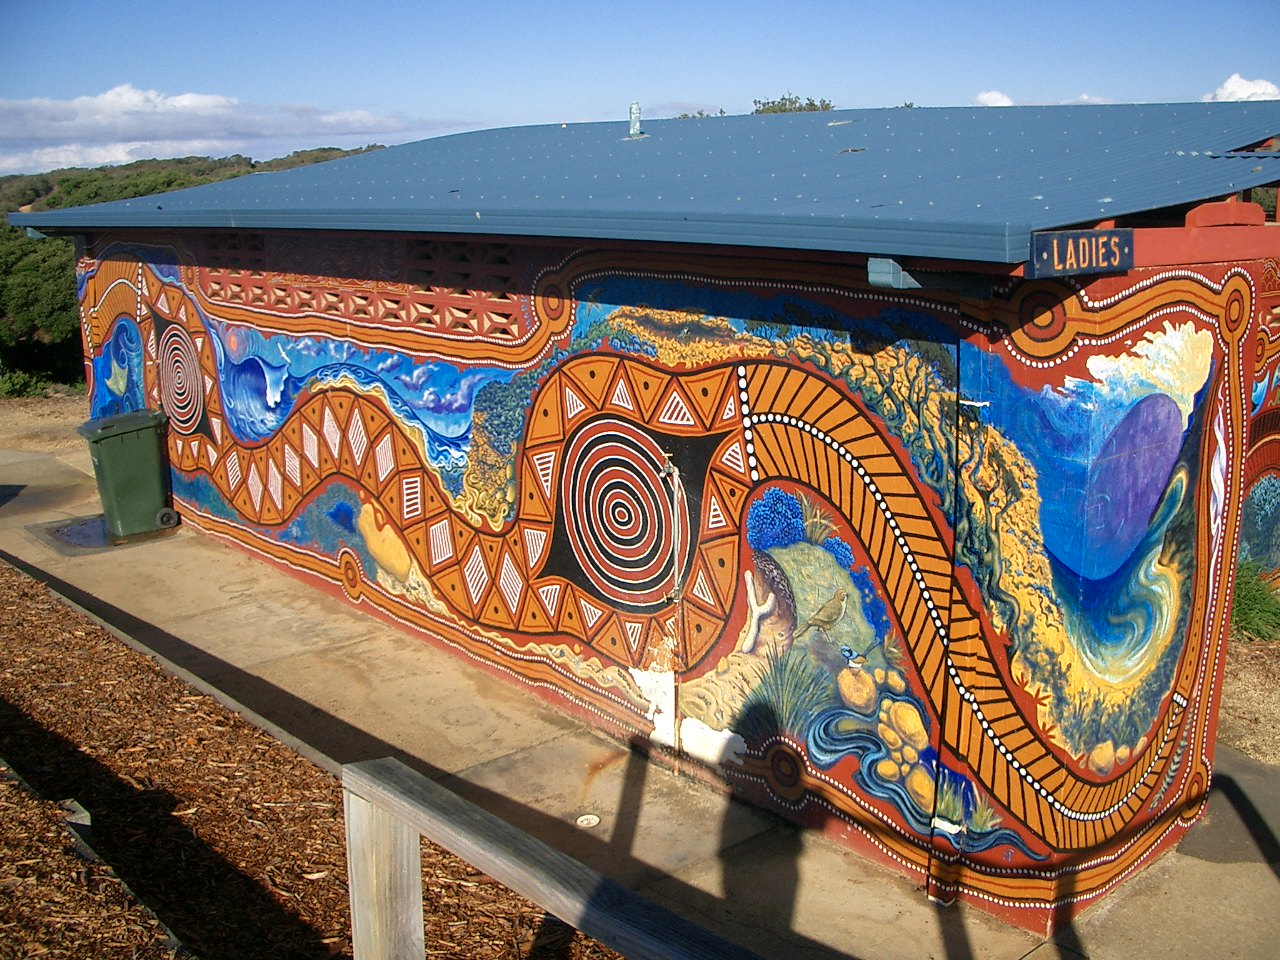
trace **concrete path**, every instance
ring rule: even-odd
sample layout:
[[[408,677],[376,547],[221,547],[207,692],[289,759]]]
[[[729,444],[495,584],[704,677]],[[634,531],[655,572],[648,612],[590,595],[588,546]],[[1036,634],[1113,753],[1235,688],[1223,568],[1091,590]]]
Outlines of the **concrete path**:
[[[973,909],[933,907],[913,884],[832,844],[656,765],[457,658],[386,626],[207,536],[183,529],[118,548],[97,546],[99,500],[85,461],[0,450],[0,559],[30,573],[201,688],[213,693],[331,771],[344,762],[393,755],[573,856],[764,956],[793,960],[845,956],[864,958],[1136,958],[1280,956],[1280,771],[1221,748],[1208,815],[1181,845],[1093,907],[1051,943],[1000,923]],[[600,817],[599,826],[582,830],[574,821],[585,812]],[[53,533],[62,527],[80,547]]]

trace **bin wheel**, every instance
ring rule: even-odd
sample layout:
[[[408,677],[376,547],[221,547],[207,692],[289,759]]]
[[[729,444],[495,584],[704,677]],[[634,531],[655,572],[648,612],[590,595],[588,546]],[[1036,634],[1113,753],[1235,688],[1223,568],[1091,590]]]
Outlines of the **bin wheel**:
[[[178,513],[174,510],[170,508],[162,508],[156,515],[156,524],[159,529],[168,529],[177,526],[180,519]]]

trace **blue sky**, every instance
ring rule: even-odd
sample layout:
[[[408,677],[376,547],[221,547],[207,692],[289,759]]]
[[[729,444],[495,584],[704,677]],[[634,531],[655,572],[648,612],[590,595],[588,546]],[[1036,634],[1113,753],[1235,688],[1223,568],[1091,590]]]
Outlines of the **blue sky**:
[[[624,119],[634,99],[650,119],[699,110],[750,113],[753,101],[793,93],[832,100],[837,107],[1098,102],[1152,102],[1280,95],[1280,3],[1275,0],[1142,0],[1064,3],[912,2],[671,2],[558,0],[510,2],[229,0],[0,0],[0,174],[114,163],[149,157],[243,154],[262,160],[312,146],[396,143],[463,130],[535,123]]]

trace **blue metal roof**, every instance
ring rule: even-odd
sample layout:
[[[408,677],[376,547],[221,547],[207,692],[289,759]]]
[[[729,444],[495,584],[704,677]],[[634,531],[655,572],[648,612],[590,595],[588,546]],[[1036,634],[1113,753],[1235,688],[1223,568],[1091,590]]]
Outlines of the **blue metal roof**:
[[[1280,134],[1280,101],[984,108],[902,108],[644,121],[642,138],[628,138],[628,121],[506,128],[425,140],[287,172],[256,175],[151,197],[9,217],[11,223],[51,232],[133,227],[408,231],[727,244],[1015,263],[1028,259],[1031,233],[1224,196],[1280,179],[1280,154],[1234,152]]]

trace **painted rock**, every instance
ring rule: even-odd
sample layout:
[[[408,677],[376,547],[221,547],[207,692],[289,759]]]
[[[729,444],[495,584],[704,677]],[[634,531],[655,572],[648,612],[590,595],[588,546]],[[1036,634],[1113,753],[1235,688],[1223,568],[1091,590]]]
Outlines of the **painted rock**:
[[[877,693],[877,689],[873,680],[865,671],[852,668],[845,668],[837,675],[837,685],[842,699],[847,706],[860,713],[870,713],[874,705]]]
[[[364,503],[357,519],[357,528],[364,539],[367,549],[377,564],[399,583],[407,582],[414,562],[408,548],[381,509],[371,503]]]
[[[889,725],[883,722],[877,725],[877,733],[884,744],[892,751],[897,751],[901,749],[903,745],[903,741],[900,735]]]
[[[918,764],[910,769],[905,779],[904,785],[909,795],[920,810],[927,811],[933,811],[935,787],[933,778],[923,764]]]
[[[1116,761],[1116,754],[1113,741],[1107,740],[1093,748],[1088,757],[1087,763],[1090,769],[1097,774],[1105,776],[1113,771]]]
[[[883,779],[889,781],[897,781],[900,777],[900,772],[898,764],[892,758],[885,758],[878,762],[875,769],[878,775]]]
[[[900,734],[903,741],[919,752],[928,747],[928,734],[918,708],[909,702],[892,700],[887,711],[889,724]]]

